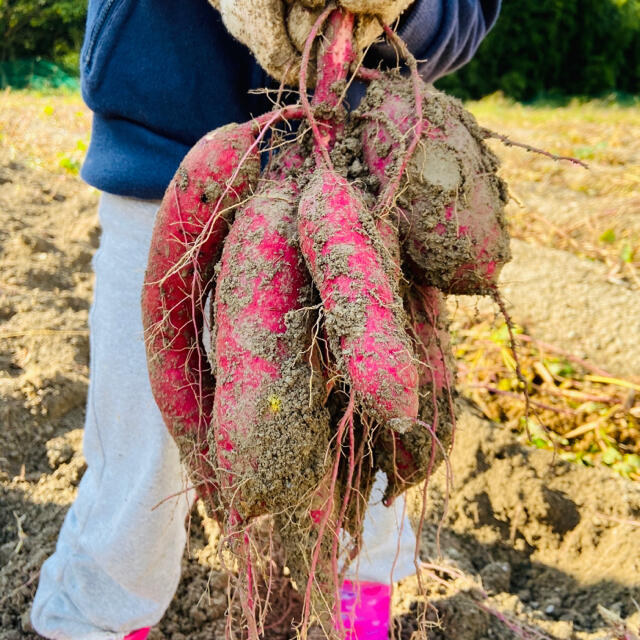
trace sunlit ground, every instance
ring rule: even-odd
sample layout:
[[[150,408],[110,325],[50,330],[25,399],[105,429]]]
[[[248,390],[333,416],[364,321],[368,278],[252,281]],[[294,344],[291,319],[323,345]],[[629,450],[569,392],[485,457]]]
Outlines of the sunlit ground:
[[[565,107],[523,106],[495,96],[467,105],[483,126],[519,141],[559,155],[572,156],[589,164],[588,170],[494,141],[490,144],[502,159],[502,174],[508,182],[513,198],[507,210],[513,235],[530,242],[562,249],[606,264],[610,281],[640,290],[640,108],[600,102],[572,103]],[[527,339],[525,327],[515,329],[520,334],[519,359],[530,396],[530,413],[527,421],[521,383],[517,379],[506,327],[492,317],[458,318],[455,339],[462,391],[476,402],[488,417],[522,430],[528,424],[531,443],[541,447],[557,447],[560,456],[588,464],[605,463],[627,477],[640,479],[640,412],[635,398],[640,395],[640,380],[607,379],[562,349],[562,345],[543,346]],[[0,92],[0,153],[10,160],[14,158],[50,173],[52,180],[75,180],[90,138],[90,113],[77,93],[51,94]]]
[[[625,107],[601,102],[575,103],[559,108],[522,106],[497,96],[467,105],[483,125],[517,140],[557,154],[575,157],[589,164],[589,170],[564,162],[554,162],[545,157],[492,141],[493,147],[503,160],[503,175],[508,182],[514,199],[508,209],[513,234],[528,241],[564,249],[580,255],[605,262],[610,269],[610,277],[640,288],[640,106]]]

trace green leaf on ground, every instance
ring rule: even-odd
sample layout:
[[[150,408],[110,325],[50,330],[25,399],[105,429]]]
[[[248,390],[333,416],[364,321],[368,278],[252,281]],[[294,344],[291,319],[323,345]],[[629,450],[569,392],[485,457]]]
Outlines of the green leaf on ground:
[[[607,229],[600,235],[599,240],[604,243],[609,244],[614,243],[616,239],[616,235],[614,229]]]

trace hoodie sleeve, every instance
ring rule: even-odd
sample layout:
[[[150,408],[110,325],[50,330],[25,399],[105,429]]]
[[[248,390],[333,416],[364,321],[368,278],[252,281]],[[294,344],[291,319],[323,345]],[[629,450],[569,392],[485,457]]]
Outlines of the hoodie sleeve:
[[[463,65],[471,59],[482,40],[495,23],[500,10],[501,0],[417,0],[401,19],[398,32],[420,64],[419,71],[424,80],[431,82]],[[367,60],[370,64],[377,59],[390,66],[397,66],[397,55],[389,44],[377,44],[371,48]]]

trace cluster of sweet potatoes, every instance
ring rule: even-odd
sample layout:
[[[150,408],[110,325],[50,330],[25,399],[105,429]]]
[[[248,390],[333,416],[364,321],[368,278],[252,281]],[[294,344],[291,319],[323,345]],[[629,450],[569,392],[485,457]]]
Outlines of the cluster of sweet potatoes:
[[[336,10],[318,21],[327,20],[319,50],[313,99],[306,98],[306,67],[301,75],[301,104],[282,108],[241,125],[232,124],[205,135],[186,156],[168,188],[155,225],[142,303],[151,386],[158,405],[197,489],[228,532],[244,532],[254,517],[277,513],[283,540],[289,540],[292,566],[299,547],[298,578],[308,578],[307,596],[315,589],[329,593],[337,568],[341,527],[357,534],[372,477],[379,468],[388,475],[387,501],[426,478],[448,445],[454,418],[452,358],[443,304],[444,294],[491,293],[509,253],[503,210],[507,191],[496,174],[497,164],[472,117],[456,102],[422,82],[416,73],[357,71],[369,87],[359,107],[349,113],[344,104],[348,75],[353,71],[352,16]],[[264,164],[267,136],[278,122],[300,119],[295,139],[281,143]],[[203,349],[203,327],[211,321],[210,360]],[[204,318],[204,302],[209,293],[213,299],[211,318]],[[242,602],[251,609],[251,593]],[[310,36],[305,62],[314,43]]]

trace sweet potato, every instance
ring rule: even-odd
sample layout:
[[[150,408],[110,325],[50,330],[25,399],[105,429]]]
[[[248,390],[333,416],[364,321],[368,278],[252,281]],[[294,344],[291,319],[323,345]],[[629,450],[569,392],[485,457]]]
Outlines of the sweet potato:
[[[418,408],[417,388],[418,376],[404,328],[404,316],[399,297],[392,285],[383,264],[384,249],[372,219],[347,181],[331,170],[320,165],[301,196],[298,217],[301,250],[323,301],[326,326],[331,346],[339,365],[365,409],[381,421],[399,430],[406,430],[417,416]]]
[[[451,442],[453,426],[455,367],[451,351],[446,311],[442,294],[434,287],[410,283],[405,294],[405,307],[410,324],[409,333],[412,339],[419,373],[419,421],[410,430],[403,434],[385,429],[385,425],[380,425],[374,449],[376,463],[386,473],[388,482],[384,500],[389,503],[398,495],[426,478],[436,463],[441,461]],[[397,217],[391,214],[376,219],[376,225],[394,268],[394,277],[399,281],[402,276]],[[430,429],[434,431],[440,441],[440,446],[434,444]]]
[[[333,627],[342,562],[357,553],[367,499],[377,470],[387,473],[386,502],[427,477],[448,448],[454,425],[454,372],[441,293],[494,293],[500,268],[509,256],[503,209],[507,190],[496,174],[497,160],[484,144],[483,133],[460,104],[418,81],[415,61],[410,61],[414,84],[399,74],[364,69],[359,75],[371,84],[359,110],[349,113],[343,100],[357,56],[353,38],[354,16],[331,5],[321,11],[303,48],[300,76],[300,104],[277,109],[246,124],[217,132],[191,152],[172,182],[160,212],[143,301],[152,386],[162,412],[194,477],[206,480],[206,491],[215,496],[224,538],[235,558],[235,583],[247,636],[259,638],[257,577],[265,566],[265,547],[255,544],[253,520],[268,513],[274,516],[274,535],[285,544],[291,574],[305,596],[301,635],[314,617],[332,638],[342,632]],[[210,367],[201,355],[203,295],[214,289]],[[304,120],[289,151],[270,157],[288,134],[275,124],[295,118]],[[267,168],[259,181],[258,145],[269,139],[273,145]],[[220,260],[216,266],[232,207],[240,202]],[[312,76],[316,81],[313,99],[307,94]],[[318,63],[313,72],[312,51],[317,51]],[[399,44],[387,27],[387,37]]]
[[[386,474],[388,482],[384,500],[389,502],[410,487],[424,480],[443,458],[451,443],[455,413],[455,365],[451,349],[443,297],[435,287],[419,287],[410,289],[405,300],[408,314],[411,321],[411,333],[419,366],[420,382],[420,399],[419,422],[403,435],[381,429],[375,447],[376,461]],[[433,432],[438,437],[439,444],[432,438]]]
[[[181,455],[202,495],[213,489],[213,472],[206,460],[207,445],[206,436],[213,400],[213,380],[200,344],[202,325],[202,304],[212,271],[211,267],[219,257],[230,221],[230,208],[246,196],[256,183],[259,175],[259,154],[252,150],[255,140],[252,126],[232,124],[216,130],[204,136],[185,157],[168,187],[156,218],[142,296],[142,313],[151,388],[166,425],[179,446]]]
[[[401,208],[402,243],[424,282],[434,285],[446,292],[463,294],[486,293],[495,288],[500,269],[510,258],[506,225],[503,210],[507,197],[506,187],[497,175],[498,160],[483,141],[483,136],[476,122],[458,101],[425,84],[422,88],[423,131],[419,144],[408,162],[395,202]],[[358,112],[365,122],[362,135],[363,155],[369,169],[379,180],[383,191],[403,165],[404,151],[411,139],[416,122],[414,99],[409,81],[395,73],[388,73],[381,79],[371,83]]]
[[[263,180],[254,196],[239,210],[223,250],[216,286],[214,344],[216,385],[213,427],[210,434],[211,449],[217,451],[217,465],[223,502],[244,521],[254,516],[275,512],[292,505],[314,489],[325,472],[329,433],[328,413],[322,406],[321,380],[309,363],[311,328],[314,319],[311,281],[295,239],[295,216],[298,191],[294,180],[284,177],[281,168]]]

